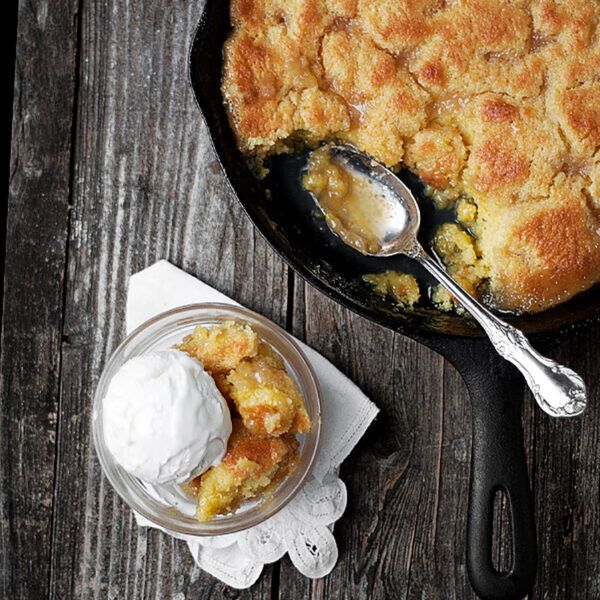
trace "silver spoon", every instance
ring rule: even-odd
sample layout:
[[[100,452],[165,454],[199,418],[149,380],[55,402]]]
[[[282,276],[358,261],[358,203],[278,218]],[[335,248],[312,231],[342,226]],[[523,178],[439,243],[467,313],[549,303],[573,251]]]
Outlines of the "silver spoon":
[[[416,200],[406,185],[384,166],[348,147],[334,146],[332,150],[332,159],[354,175],[366,181],[373,192],[369,197],[369,225],[381,247],[378,251],[370,252],[360,249],[363,254],[382,257],[403,254],[419,262],[462,304],[483,328],[497,352],[521,371],[539,406],[549,415],[557,417],[571,417],[581,414],[586,406],[586,390],[582,378],[572,370],[540,354],[532,347],[523,333],[497,317],[456,283],[437,262],[428,255],[417,240],[417,235],[420,225],[420,212]],[[321,209],[318,199],[311,194]]]

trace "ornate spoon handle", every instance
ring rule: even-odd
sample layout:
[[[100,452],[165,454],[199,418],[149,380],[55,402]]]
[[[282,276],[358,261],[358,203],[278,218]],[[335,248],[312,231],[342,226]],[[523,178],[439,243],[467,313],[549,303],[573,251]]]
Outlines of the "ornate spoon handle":
[[[569,417],[581,414],[586,407],[586,389],[582,378],[572,370],[540,354],[532,347],[523,333],[497,317],[470,295],[445,272],[419,245],[409,255],[423,265],[436,279],[442,283],[479,323],[485,331],[497,352],[521,371],[539,406],[549,415],[557,417]]]

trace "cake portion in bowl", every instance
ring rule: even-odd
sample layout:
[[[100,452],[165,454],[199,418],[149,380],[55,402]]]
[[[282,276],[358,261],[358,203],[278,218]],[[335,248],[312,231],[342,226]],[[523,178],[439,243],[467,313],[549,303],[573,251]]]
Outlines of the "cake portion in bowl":
[[[287,433],[306,433],[311,425],[302,397],[295,383],[286,371],[283,359],[270,345],[260,339],[250,327],[229,322],[209,330],[200,326],[177,347],[200,361],[215,379],[220,390],[234,411],[241,416],[245,428],[254,435],[277,436]]]
[[[201,522],[237,510],[244,502],[268,497],[286,477],[290,475],[298,463],[300,445],[295,435],[309,432],[311,422],[302,397],[295,382],[287,372],[284,359],[249,326],[231,322],[209,328],[199,326],[178,345],[177,349],[200,361],[214,379],[230,408],[233,428],[227,444],[226,454],[220,462],[181,486],[185,493],[197,500],[196,518]]]
[[[596,27],[600,19],[600,4],[586,0],[458,0],[454,2],[424,0],[233,0],[231,4],[232,32],[224,47],[223,97],[240,150],[252,159],[295,149],[299,140],[310,143],[333,140],[352,144],[389,167],[406,167],[418,174],[440,206],[457,206],[457,227],[441,231],[434,241],[454,276],[488,304],[507,310],[536,312],[554,306],[600,281],[600,38]],[[461,205],[468,208],[461,219]]]
[[[293,434],[286,434],[279,437],[263,437],[252,434],[244,426],[241,418],[235,418],[232,423],[233,427],[225,456],[220,463],[182,486],[186,494],[197,499],[196,518],[200,521],[210,520],[219,514],[227,514],[235,511],[246,501],[268,496],[294,470],[299,458],[299,442]]]

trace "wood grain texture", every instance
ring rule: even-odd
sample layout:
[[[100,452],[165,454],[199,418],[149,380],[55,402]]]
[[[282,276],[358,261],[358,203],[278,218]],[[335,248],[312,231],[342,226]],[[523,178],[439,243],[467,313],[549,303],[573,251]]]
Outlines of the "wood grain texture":
[[[21,0],[18,12],[19,28],[17,40],[11,159],[9,185],[1,351],[0,440],[0,598],[41,598],[46,596],[48,587],[55,468],[61,332],[63,315],[63,291],[70,185],[70,165],[76,55],[76,1],[51,3]]]
[[[1,598],[170,599],[384,599],[469,600],[475,598],[468,582],[465,564],[465,535],[471,441],[470,407],[465,386],[454,369],[432,351],[346,311],[294,276],[257,234],[228,190],[188,85],[186,67],[188,46],[203,4],[176,0],[20,1],[18,53],[2,340],[2,404],[0,414],[0,592]],[[128,276],[163,257],[295,333],[330,359],[377,403],[382,412],[341,469],[349,494],[348,511],[334,528],[340,549],[339,563],[330,576],[314,582],[299,575],[287,557],[266,570],[251,590],[234,591],[196,568],[184,543],[154,531],[138,528],[130,510],[117,498],[101,471],[91,445],[89,424],[92,396],[104,363],[124,334],[124,306]],[[600,600],[600,374],[598,368],[600,327],[589,329],[559,349],[557,356],[583,374],[590,386],[590,407],[582,419],[558,422],[543,415],[527,396],[522,413],[536,507],[540,551],[538,580],[531,600]],[[507,551],[501,539],[495,551],[500,562]],[[498,523],[506,522],[506,510],[498,515]]]
[[[551,600],[569,598],[597,600],[600,596],[600,381],[598,365],[598,349],[600,338],[600,326],[590,328],[571,339],[558,350],[557,358],[584,374],[588,388],[588,406],[582,418],[560,422],[547,417],[538,411],[535,415],[535,443],[532,449],[534,457],[535,488],[539,551],[544,560],[540,561],[538,572],[538,588],[540,592],[536,597]]]

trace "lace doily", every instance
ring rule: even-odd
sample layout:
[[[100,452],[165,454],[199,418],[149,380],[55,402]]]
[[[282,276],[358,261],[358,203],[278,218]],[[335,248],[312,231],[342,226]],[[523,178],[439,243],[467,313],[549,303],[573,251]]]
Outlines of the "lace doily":
[[[277,561],[287,553],[295,567],[304,575],[311,578],[320,578],[331,572],[338,559],[338,548],[331,530],[333,523],[341,517],[347,505],[347,494],[345,485],[341,479],[332,473],[320,482],[313,475],[290,504],[264,523],[242,532],[221,536],[209,537],[187,542],[199,567],[237,588],[247,588],[257,580],[265,564]]]
[[[338,548],[332,532],[333,525],[342,515],[347,505],[347,492],[344,482],[334,473],[328,473],[321,482],[313,475],[289,504],[270,519],[250,529],[237,533],[199,538],[168,532],[172,536],[187,541],[191,553],[199,567],[233,587],[240,589],[250,587],[258,578],[265,564],[275,562],[288,553],[292,562],[301,573],[310,578],[320,578],[331,572],[338,559]],[[157,527],[152,523],[136,513],[137,525]]]
[[[200,538],[165,532],[186,541],[195,560],[201,568],[233,587],[246,589],[257,580],[265,564],[276,561],[287,553],[298,570],[308,577],[319,578],[329,573],[337,562],[338,550],[332,531],[334,522],[340,518],[346,508],[347,496],[345,485],[337,475],[341,464],[361,437],[378,412],[374,404],[346,377],[321,355],[298,340],[317,376],[323,401],[323,426],[320,452],[311,477],[288,506],[267,521],[248,530],[234,534]],[[165,310],[197,302],[222,302],[235,304],[231,299],[165,261],[160,261],[130,278],[127,302],[127,328],[129,332],[146,320]],[[139,525],[153,527],[157,526],[136,514]]]

